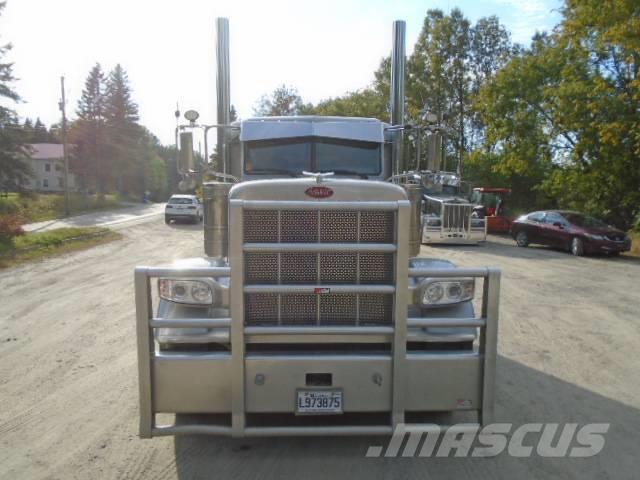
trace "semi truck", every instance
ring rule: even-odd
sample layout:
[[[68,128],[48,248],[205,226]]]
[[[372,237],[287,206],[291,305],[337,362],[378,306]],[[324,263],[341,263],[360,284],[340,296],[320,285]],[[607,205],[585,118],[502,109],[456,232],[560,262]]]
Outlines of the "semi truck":
[[[422,244],[475,244],[486,240],[487,226],[485,218],[474,215],[474,204],[469,201],[469,194],[467,186],[457,173],[436,170],[421,172],[423,188],[423,225]]]
[[[140,266],[134,269],[140,417],[139,434],[143,438],[165,435],[198,434],[244,436],[391,434],[397,426],[431,423],[433,413],[462,411],[474,417],[472,424],[478,427],[493,420],[500,270],[488,267],[461,268],[446,260],[420,257],[422,186],[406,179],[401,166],[404,117],[405,22],[393,23],[391,123],[369,118],[317,117],[277,117],[253,118],[230,123],[229,38],[228,19],[217,19],[217,124],[208,127],[218,130],[217,168],[196,166],[193,160],[191,130],[199,127],[194,120],[176,131],[181,143],[179,164],[184,186],[192,187],[202,178],[204,213],[204,256],[179,260],[164,266]],[[162,414],[174,414],[175,421],[164,421]]]

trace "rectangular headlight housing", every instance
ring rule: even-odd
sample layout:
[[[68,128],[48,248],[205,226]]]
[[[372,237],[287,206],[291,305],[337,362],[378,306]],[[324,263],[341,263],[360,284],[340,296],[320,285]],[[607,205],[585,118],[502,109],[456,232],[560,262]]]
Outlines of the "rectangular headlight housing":
[[[433,279],[425,279],[421,282],[417,291],[419,296],[417,303],[424,307],[453,304],[468,301],[474,298],[475,290],[475,279],[471,278],[462,278],[458,279],[445,279],[441,280]]]
[[[215,292],[213,287],[208,282],[199,280],[185,280],[160,278],[158,282],[159,296],[163,299],[177,303],[196,305],[213,305],[215,298]]]

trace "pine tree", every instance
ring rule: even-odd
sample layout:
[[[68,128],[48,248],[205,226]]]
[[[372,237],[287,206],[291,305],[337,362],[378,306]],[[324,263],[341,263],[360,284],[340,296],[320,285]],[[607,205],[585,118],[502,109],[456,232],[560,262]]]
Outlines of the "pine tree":
[[[12,189],[19,189],[21,184],[31,176],[31,171],[26,159],[28,154],[23,144],[22,132],[19,126],[16,112],[2,104],[0,108],[0,188],[7,190]],[[0,98],[16,102],[20,101],[20,96],[13,90],[11,85],[15,80],[13,73],[13,63],[6,62],[5,57],[13,46],[9,43],[0,46]],[[6,1],[0,1],[0,14],[6,5]]]
[[[22,141],[26,143],[35,143],[34,137],[34,128],[32,120],[30,118],[26,117],[23,124],[22,128],[23,130]]]
[[[144,149],[143,132],[138,122],[139,118],[137,104],[133,101],[131,89],[128,77],[124,69],[118,63],[110,73],[106,82],[105,107],[105,122],[107,134],[107,150],[111,160],[113,169],[117,173],[116,178],[118,190],[123,193],[133,192],[139,190],[139,174],[142,161],[141,149]]]
[[[42,122],[38,116],[34,125],[34,143],[49,143],[49,133],[46,127]]]
[[[70,163],[70,168],[78,177],[84,188],[94,185],[101,194],[106,192],[111,176],[111,167],[106,163],[105,146],[106,135],[105,126],[105,81],[103,72],[100,64],[96,63],[89,73],[76,111],[78,118],[72,125],[70,131],[71,142],[76,145],[75,154]]]

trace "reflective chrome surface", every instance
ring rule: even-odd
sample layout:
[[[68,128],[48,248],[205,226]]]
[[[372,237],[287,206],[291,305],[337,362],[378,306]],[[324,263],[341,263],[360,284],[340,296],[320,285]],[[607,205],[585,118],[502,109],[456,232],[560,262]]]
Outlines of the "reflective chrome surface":
[[[403,125],[405,122],[404,107],[405,95],[405,35],[406,25],[404,21],[397,20],[393,24],[393,42],[391,60],[391,125]],[[392,153],[394,174],[402,173],[405,169],[403,158],[403,142],[404,134],[402,129],[394,133],[393,149]]]
[[[228,257],[228,200],[229,192],[233,184],[229,183],[215,182],[205,182],[203,186],[204,220],[204,244],[205,254],[209,257],[219,260],[221,265],[224,259]]]

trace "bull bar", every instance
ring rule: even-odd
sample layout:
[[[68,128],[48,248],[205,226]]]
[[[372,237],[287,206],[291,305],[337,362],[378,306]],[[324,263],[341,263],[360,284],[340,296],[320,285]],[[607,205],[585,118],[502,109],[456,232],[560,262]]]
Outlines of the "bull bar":
[[[408,329],[431,327],[480,327],[479,350],[465,355],[479,363],[480,404],[477,408],[479,423],[468,425],[472,430],[492,422],[494,414],[494,391],[499,305],[500,271],[494,268],[408,269],[408,277],[428,277],[447,278],[464,276],[484,279],[480,317],[471,318],[414,318],[399,314],[393,327],[374,326],[321,328],[307,327],[284,327],[272,328],[246,327],[241,321],[232,322],[231,318],[158,319],[153,317],[150,278],[167,277],[226,277],[231,275],[231,267],[168,268],[148,267],[136,267],[135,272],[135,288],[140,420],[139,433],[142,438],[166,435],[197,434],[230,435],[235,437],[252,436],[360,435],[391,434],[398,424],[405,424],[405,412],[407,392],[407,366],[413,360],[435,360],[442,355],[435,352],[407,353]],[[391,401],[392,408],[391,423],[384,425],[306,426],[278,426],[254,427],[245,425],[246,410],[245,405],[245,342],[248,337],[260,335],[282,335],[303,336],[332,334],[358,337],[381,336],[391,340],[393,347],[391,357],[392,384]],[[188,362],[191,355],[181,355],[173,359],[163,358],[156,349],[153,332],[154,328],[180,328],[185,327],[226,328],[231,342],[230,364],[231,372],[230,387],[231,425],[195,424],[156,425],[156,413],[165,413],[156,409],[159,386],[154,385],[154,370],[166,362]],[[206,361],[220,354],[204,355],[200,353],[192,359]],[[455,361],[456,355],[445,355],[445,361]]]

